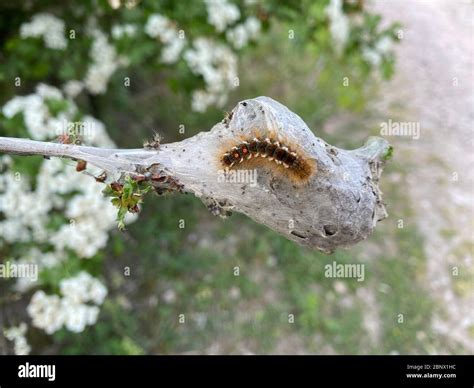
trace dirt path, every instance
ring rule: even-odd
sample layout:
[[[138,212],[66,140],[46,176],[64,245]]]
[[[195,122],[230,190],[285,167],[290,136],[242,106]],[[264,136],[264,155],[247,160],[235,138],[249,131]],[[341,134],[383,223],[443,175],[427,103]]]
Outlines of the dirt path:
[[[397,69],[393,80],[382,89],[383,111],[388,112],[386,119],[420,122],[421,135],[418,140],[391,137],[390,141],[396,145],[397,154],[416,167],[410,170],[407,191],[416,210],[416,219],[404,222],[415,222],[425,239],[425,251],[427,258],[427,273],[425,277],[429,288],[442,309],[432,322],[433,331],[447,337],[458,349],[460,344],[470,353],[474,352],[473,326],[474,322],[473,254],[472,250],[474,213],[473,208],[474,178],[473,128],[474,122],[473,34],[474,6],[472,2],[456,0],[433,1],[379,0],[372,3],[372,8],[383,16],[386,21],[402,21],[403,39],[397,50]],[[393,112],[395,104],[401,105],[403,114]],[[444,352],[450,350],[441,346],[435,352]]]

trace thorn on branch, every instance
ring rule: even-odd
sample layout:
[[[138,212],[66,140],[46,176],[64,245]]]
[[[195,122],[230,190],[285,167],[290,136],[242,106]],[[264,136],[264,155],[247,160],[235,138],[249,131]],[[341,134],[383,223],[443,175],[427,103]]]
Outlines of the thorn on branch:
[[[162,136],[156,132],[155,132],[151,140],[147,141],[144,142],[143,147],[144,149],[153,150],[157,150],[161,146]]]
[[[106,181],[107,177],[107,174],[104,170],[99,176],[95,177],[94,177],[96,181],[96,182],[103,183]]]
[[[227,129],[233,117],[233,111],[229,112],[226,111],[223,119],[222,122],[226,127]]]

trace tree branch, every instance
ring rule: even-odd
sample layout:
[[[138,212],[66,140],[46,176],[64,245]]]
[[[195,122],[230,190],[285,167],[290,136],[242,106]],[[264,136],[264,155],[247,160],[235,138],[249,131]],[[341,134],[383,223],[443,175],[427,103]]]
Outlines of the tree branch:
[[[242,212],[257,222],[267,226],[299,244],[329,253],[338,247],[348,247],[368,237],[378,221],[387,216],[378,183],[384,162],[391,152],[391,147],[385,139],[372,137],[361,149],[349,151],[333,147],[315,136],[298,115],[266,96],[240,102],[227,120],[214,126],[211,130],[179,142],[160,145],[154,149],[109,149],[0,137],[0,152],[27,155],[41,155],[49,157],[63,157],[85,161],[106,171],[109,177],[120,179],[127,175],[155,176],[154,187],[190,192],[200,198],[214,214],[224,216],[233,211]],[[316,162],[317,170],[304,185],[299,186],[279,175],[271,167],[271,163],[256,168],[256,181],[235,182],[222,180],[223,166],[219,163],[220,155],[243,139],[252,139],[256,132],[265,134],[270,133],[284,139],[297,147],[306,157]]]

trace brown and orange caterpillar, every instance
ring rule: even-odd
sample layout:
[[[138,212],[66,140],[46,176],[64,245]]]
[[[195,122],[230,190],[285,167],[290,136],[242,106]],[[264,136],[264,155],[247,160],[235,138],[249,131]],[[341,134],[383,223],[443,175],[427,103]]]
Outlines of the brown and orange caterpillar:
[[[317,170],[317,166],[314,160],[306,157],[299,147],[286,144],[282,141],[275,140],[269,137],[257,136],[247,140],[242,140],[236,145],[221,155],[220,161],[226,170],[236,168],[269,167],[275,175],[283,175],[290,179],[294,184],[301,185],[307,183],[310,178]]]

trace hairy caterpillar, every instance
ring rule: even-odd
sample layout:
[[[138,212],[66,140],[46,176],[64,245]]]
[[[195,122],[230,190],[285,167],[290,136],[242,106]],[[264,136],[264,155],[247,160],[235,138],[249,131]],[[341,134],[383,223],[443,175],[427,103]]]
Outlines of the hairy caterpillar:
[[[236,145],[221,154],[220,161],[226,170],[241,168],[253,168],[260,167],[270,169],[274,175],[282,175],[290,179],[294,184],[301,185],[307,182],[317,169],[314,159],[307,158],[301,150],[296,146],[289,145],[288,142],[273,139],[269,136],[265,137],[261,136],[254,137],[240,140]]]

